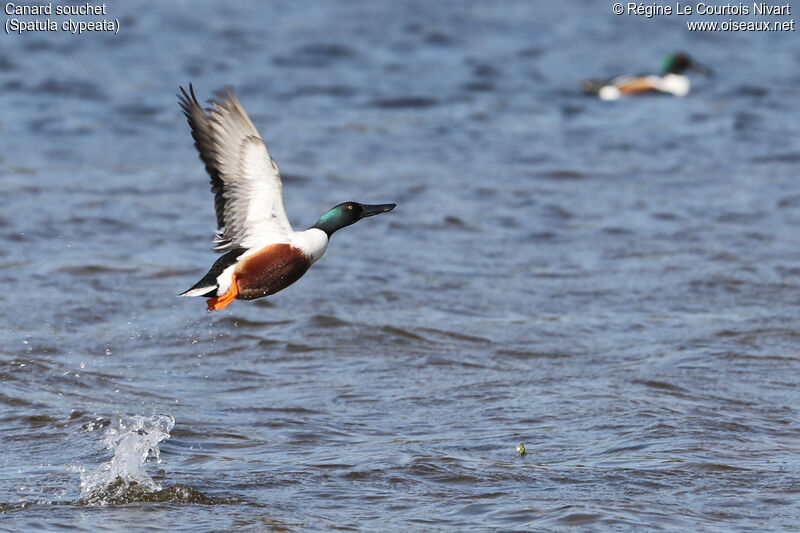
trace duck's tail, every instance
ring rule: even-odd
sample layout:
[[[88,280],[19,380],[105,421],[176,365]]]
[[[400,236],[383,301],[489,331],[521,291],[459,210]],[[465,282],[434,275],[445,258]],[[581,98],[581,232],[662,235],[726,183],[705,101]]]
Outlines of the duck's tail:
[[[238,259],[247,249],[242,248],[238,248],[228,252],[217,259],[211,268],[202,279],[185,292],[179,294],[178,296],[185,297],[206,296],[204,297],[216,296],[219,285],[218,278],[222,272],[232,265],[236,263]]]
[[[601,89],[608,83],[606,80],[590,79],[585,79],[580,81],[581,88],[584,93],[591,95],[598,95]]]
[[[188,290],[182,293],[178,294],[179,297],[190,297],[205,296],[203,297],[213,296],[216,292],[219,286],[216,284],[209,286],[204,283],[199,282]]]

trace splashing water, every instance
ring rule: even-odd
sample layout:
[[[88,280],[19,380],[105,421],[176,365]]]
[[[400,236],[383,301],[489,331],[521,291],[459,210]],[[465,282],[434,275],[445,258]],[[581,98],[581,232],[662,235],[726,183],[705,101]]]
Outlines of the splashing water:
[[[81,474],[81,491],[80,500],[85,503],[102,505],[125,502],[140,499],[142,495],[160,491],[161,487],[144,471],[144,465],[150,457],[160,463],[160,451],[157,444],[170,437],[169,433],[175,422],[171,415],[155,415],[151,417],[136,415],[129,417],[114,417],[105,432],[104,443],[107,449],[115,451],[113,458],[90,473]]]

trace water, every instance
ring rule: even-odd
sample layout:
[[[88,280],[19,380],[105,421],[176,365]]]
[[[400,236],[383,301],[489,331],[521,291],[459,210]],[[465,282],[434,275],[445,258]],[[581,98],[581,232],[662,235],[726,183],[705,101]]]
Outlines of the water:
[[[107,463],[103,464],[93,472],[87,473],[80,467],[76,468],[81,474],[81,501],[90,504],[97,503],[106,505],[131,493],[133,487],[140,489],[147,495],[163,490],[161,486],[152,479],[142,467],[151,457],[160,462],[159,443],[170,436],[169,432],[174,425],[174,420],[171,416],[157,415],[149,418],[137,415],[129,418],[115,417],[106,431],[104,442],[106,448],[114,452],[113,458]],[[94,429],[91,425],[88,430]]]
[[[797,34],[735,33],[689,34],[682,18],[615,17],[603,2],[521,2],[112,3],[107,11],[122,24],[119,36],[46,34],[1,37],[0,278],[4,293],[0,321],[0,529],[9,530],[213,530],[517,530],[580,529],[754,530],[796,528],[800,517],[799,417],[800,148]],[[200,99],[232,83],[283,171],[287,209],[294,227],[306,227],[340,201],[397,202],[397,210],[336,233],[326,256],[296,285],[268,299],[235,303],[221,313],[207,314],[203,300],[174,297],[201,277],[216,256],[209,250],[214,221],[207,180],[176,102],[177,85],[193,82]],[[693,94],[684,99],[654,97],[607,103],[577,94],[578,79],[658,67],[665,53],[684,49],[717,71],[713,79],[694,78]]]

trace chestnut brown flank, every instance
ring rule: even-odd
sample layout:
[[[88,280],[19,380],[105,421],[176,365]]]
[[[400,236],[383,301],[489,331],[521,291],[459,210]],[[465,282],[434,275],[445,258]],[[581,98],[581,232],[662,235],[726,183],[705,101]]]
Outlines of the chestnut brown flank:
[[[254,254],[240,261],[236,268],[237,283],[239,292],[236,299],[249,300],[271,295],[287,287],[299,279],[310,267],[311,262],[302,251],[287,244],[273,244]]]
[[[624,83],[619,86],[618,89],[622,94],[630,94],[651,91],[656,91],[657,87],[653,85],[651,81],[646,78],[637,78]]]

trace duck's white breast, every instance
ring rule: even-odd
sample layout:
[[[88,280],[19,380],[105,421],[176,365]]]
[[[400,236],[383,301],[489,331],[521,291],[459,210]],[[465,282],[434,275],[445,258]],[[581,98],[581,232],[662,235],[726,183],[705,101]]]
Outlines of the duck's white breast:
[[[312,264],[318,260],[323,255],[327,248],[329,239],[325,232],[317,228],[311,228],[304,231],[297,231],[293,233],[290,243],[292,246],[301,250],[310,258]]]
[[[659,84],[662,91],[670,93],[676,96],[685,96],[689,93],[690,87],[690,82],[687,76],[668,73],[662,77]]]

